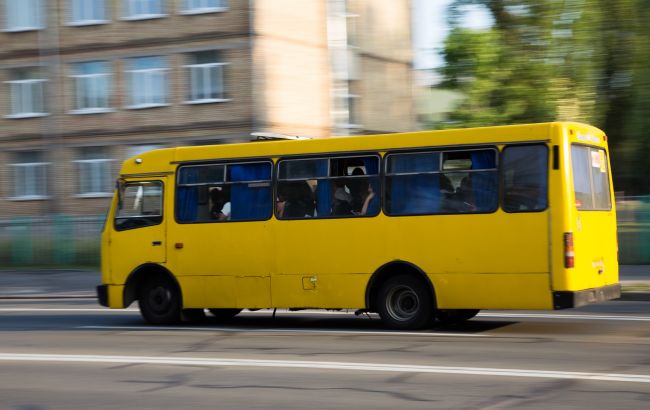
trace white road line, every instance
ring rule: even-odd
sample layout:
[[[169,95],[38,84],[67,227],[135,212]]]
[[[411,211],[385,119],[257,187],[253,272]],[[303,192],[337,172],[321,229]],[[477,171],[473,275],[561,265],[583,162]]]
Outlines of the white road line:
[[[443,374],[456,374],[486,376],[564,379],[644,383],[650,383],[650,375],[635,374],[581,372],[575,372],[519,369],[416,365],[404,364],[390,364],[370,363],[278,360],[242,359],[178,357],[120,356],[88,355],[25,354],[8,353],[0,353],[0,361],[45,362],[142,364],[185,366],[183,365],[221,367],[254,367],[316,369],[375,372],[397,372]]]
[[[496,313],[488,312],[479,313],[478,317],[491,318],[527,318],[560,319],[601,320],[639,321],[646,321],[650,322],[650,317],[644,316],[605,315],[575,314],[561,314],[539,313],[517,313],[495,312]]]
[[[90,325],[75,327],[78,329],[103,330],[122,330],[145,331],[181,331],[185,330],[190,331],[227,332],[268,333],[288,333],[311,334],[344,335],[360,335],[403,336],[449,337],[492,337],[484,334],[460,333],[434,332],[412,332],[390,331],[367,331],[361,330],[355,331],[316,329],[290,328],[279,329],[267,328],[235,328],[213,327],[193,327],[151,326],[96,326]]]
[[[604,320],[635,321],[650,322],[650,316],[603,315],[593,314],[574,314],[552,313],[519,313],[497,312],[481,312],[477,317],[486,318],[517,318],[540,319],[559,319],[566,320],[570,319],[589,320]],[[109,313],[140,312],[137,308],[118,309],[98,308],[44,308],[0,307],[0,312],[94,312]],[[352,316],[354,311],[330,311],[314,310],[296,311],[278,310],[277,315],[302,315],[306,316],[319,315],[339,315]],[[243,312],[239,315],[252,315],[271,314],[272,310],[267,309],[260,311]],[[376,314],[370,313],[373,318],[379,317]]]

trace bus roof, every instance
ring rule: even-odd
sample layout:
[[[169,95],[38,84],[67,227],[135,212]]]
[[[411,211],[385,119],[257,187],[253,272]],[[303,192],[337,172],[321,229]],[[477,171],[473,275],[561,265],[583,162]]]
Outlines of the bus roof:
[[[122,175],[137,175],[172,171],[177,163],[235,158],[263,158],[319,153],[358,151],[380,151],[419,147],[438,147],[462,145],[501,144],[507,143],[541,141],[548,141],[551,137],[553,128],[575,130],[570,134],[595,136],[600,139],[604,134],[601,130],[585,124],[570,122],[551,122],[545,123],[499,126],[443,130],[432,130],[411,132],[311,139],[258,141],[241,143],[199,146],[189,146],[159,149],[144,153],[125,161],[121,171]]]

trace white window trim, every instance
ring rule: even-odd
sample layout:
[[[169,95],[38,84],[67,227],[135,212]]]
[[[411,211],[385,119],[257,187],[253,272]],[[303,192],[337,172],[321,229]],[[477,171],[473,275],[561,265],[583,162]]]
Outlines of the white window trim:
[[[44,117],[50,114],[47,112],[20,112],[18,113],[5,115],[4,118],[13,119],[25,118]],[[49,81],[46,79],[28,79],[26,80],[13,80],[5,81],[6,84],[9,84],[10,88],[12,84],[24,84],[45,83]],[[10,101],[9,108],[13,111],[14,99],[13,90],[10,89],[9,93]],[[43,106],[45,109],[45,91],[43,87],[42,90]]]
[[[67,0],[68,10],[68,20],[65,24],[65,26],[73,26],[71,27],[96,25],[107,24],[111,22],[110,19],[105,18],[101,19],[74,20],[73,0]],[[110,13],[109,9],[107,6],[106,1],[102,3],[103,12],[104,16]]]
[[[202,99],[186,100],[182,103],[191,105],[194,104],[203,104],[225,102],[232,101],[228,98],[205,98],[207,99]],[[225,67],[231,63],[225,62],[216,62],[215,63],[193,64],[185,65],[182,67],[186,69],[197,68],[207,68],[220,66]],[[225,94],[225,77],[223,72],[224,68],[222,68],[222,81],[223,91]],[[192,88],[191,82],[189,85],[190,89]]]
[[[14,201],[20,201],[43,200],[47,200],[52,196],[45,194],[47,195],[33,195],[13,196],[6,199]],[[24,168],[32,166],[48,166],[52,163],[48,162],[32,162],[28,163],[14,163],[8,165],[16,168]],[[16,184],[15,176],[13,183]],[[14,185],[14,193],[16,189]],[[46,192],[47,190],[47,184],[46,186]]]
[[[186,8],[184,3],[186,2],[182,0],[179,3],[179,9],[178,14],[183,15],[192,15],[212,13],[223,12],[228,11],[228,3],[226,0],[224,6],[209,7],[191,8]]]
[[[193,100],[183,101],[183,104],[190,105],[196,105],[207,104],[218,103],[229,102],[233,100],[231,99],[203,99],[201,100]]]
[[[108,191],[99,191],[80,193],[75,194],[74,197],[81,198],[89,198],[108,197],[112,196],[113,192],[112,186]],[[97,159],[93,159],[75,160],[71,161],[76,164],[80,164],[85,163],[89,164],[102,163],[111,163],[115,161],[114,159],[106,158],[99,158]]]
[[[107,77],[111,78],[112,74],[108,72],[104,73],[84,74],[73,74],[69,76],[73,80],[74,84],[74,90],[73,97],[75,101],[75,106],[78,102],[77,85],[76,83],[78,79],[91,78]],[[76,108],[67,112],[73,114],[93,114],[111,112],[115,111],[110,106],[104,107],[98,107]],[[111,96],[110,89],[110,82],[109,85],[108,94],[106,97],[107,103],[109,102]]]
[[[110,24],[112,20],[80,20],[78,21],[70,21],[66,23],[65,22],[65,26],[75,27],[84,26],[100,25],[105,24]]]
[[[86,108],[82,109],[75,109],[67,111],[67,114],[74,115],[89,115],[93,114],[112,113],[117,111],[113,108]]]
[[[170,106],[170,103],[164,102],[166,103],[151,103],[129,104],[124,107],[126,109],[145,109],[150,108]],[[127,81],[130,83],[130,76],[136,73],[141,73],[162,72],[166,74],[170,70],[166,67],[162,68],[151,68],[145,69],[127,70],[125,71],[128,77]],[[168,100],[169,99],[167,83],[168,78],[165,74],[165,99]],[[129,88],[129,92],[127,96],[127,99],[131,100],[133,90]]]
[[[46,4],[40,0],[36,2],[37,9],[36,12],[35,21],[37,25],[24,26],[20,26],[8,28],[7,25],[8,15],[7,17],[8,9],[8,5],[6,1],[2,2],[4,11],[3,24],[2,22],[4,28],[0,31],[8,33],[15,33],[32,31],[36,31],[45,29],[47,25],[47,15]]]
[[[168,17],[169,15],[165,13],[161,14],[142,14],[130,16],[126,16],[120,17],[120,20],[125,21],[136,21],[143,20],[158,19]]]

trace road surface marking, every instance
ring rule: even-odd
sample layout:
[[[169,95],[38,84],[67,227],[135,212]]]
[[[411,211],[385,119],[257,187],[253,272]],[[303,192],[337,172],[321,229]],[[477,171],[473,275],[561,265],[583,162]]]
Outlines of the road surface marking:
[[[462,333],[432,332],[413,332],[391,331],[363,331],[365,330],[352,331],[317,329],[289,328],[281,329],[259,328],[234,328],[212,327],[186,327],[180,326],[176,327],[168,326],[91,326],[80,326],[76,329],[107,330],[124,330],[147,331],[180,331],[184,330],[195,331],[226,332],[241,332],[282,333],[318,334],[339,335],[382,335],[405,336],[412,336],[475,337],[492,337],[484,334]]]
[[[636,321],[650,322],[650,316],[601,315],[599,314],[564,314],[542,313],[518,313],[496,312],[482,312],[476,317],[485,318],[518,318],[541,319],[556,319],[603,320]],[[96,312],[107,313],[140,312],[136,307],[122,309],[94,308],[44,308],[0,307],[0,312]],[[276,315],[304,315],[308,316],[317,315],[341,315],[350,316],[354,315],[354,311],[293,311],[279,310]],[[271,308],[259,311],[242,312],[240,315],[249,315],[272,314]],[[371,313],[372,317],[377,318],[377,314]]]
[[[485,376],[517,377],[582,380],[645,383],[650,383],[650,375],[634,374],[556,371],[500,368],[494,368],[439,366],[400,364],[388,364],[353,362],[297,361],[289,360],[230,359],[220,358],[174,357],[126,356],[34,354],[0,353],[0,361],[49,362],[131,364],[173,365],[177,366],[244,367],[287,368],[338,370],[372,372],[399,372],[441,374],[455,374]]]

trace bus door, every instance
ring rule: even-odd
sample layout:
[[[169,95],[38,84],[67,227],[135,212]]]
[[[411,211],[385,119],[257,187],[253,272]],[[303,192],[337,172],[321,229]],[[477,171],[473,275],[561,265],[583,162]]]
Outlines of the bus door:
[[[121,181],[118,187],[119,192],[117,198],[118,203],[116,208],[113,228],[110,241],[110,256],[112,263],[112,277],[114,283],[122,283],[135,268],[145,263],[166,263],[166,246],[165,242],[166,226],[163,205],[163,195],[166,177],[161,179],[142,181]]]
[[[607,157],[604,149],[595,147],[573,144],[571,148],[571,157],[576,211],[572,220],[573,232],[573,244],[575,252],[573,274],[570,282],[572,287],[579,289],[585,289],[612,284],[618,282],[618,274],[616,248],[616,217],[611,198]]]

